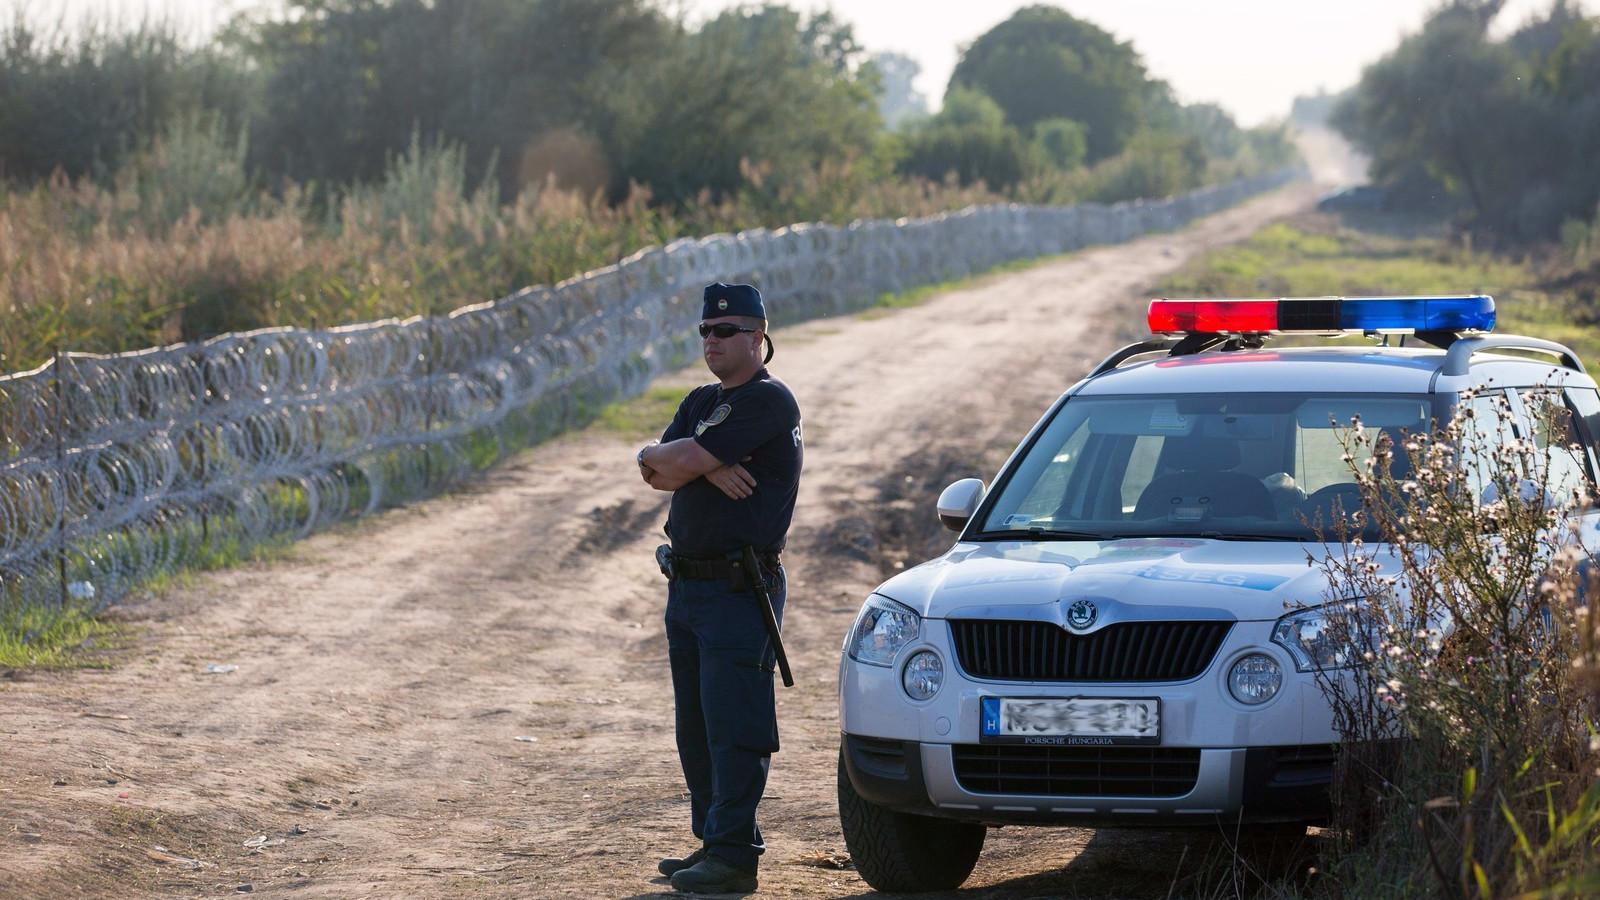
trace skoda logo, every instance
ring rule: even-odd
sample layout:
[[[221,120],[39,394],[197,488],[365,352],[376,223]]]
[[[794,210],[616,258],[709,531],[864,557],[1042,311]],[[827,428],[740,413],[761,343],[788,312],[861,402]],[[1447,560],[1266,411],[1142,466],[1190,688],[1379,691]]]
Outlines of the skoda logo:
[[[1088,628],[1093,625],[1097,617],[1097,609],[1093,602],[1083,598],[1071,604],[1067,611],[1066,618],[1068,627],[1074,630],[1080,631]]]

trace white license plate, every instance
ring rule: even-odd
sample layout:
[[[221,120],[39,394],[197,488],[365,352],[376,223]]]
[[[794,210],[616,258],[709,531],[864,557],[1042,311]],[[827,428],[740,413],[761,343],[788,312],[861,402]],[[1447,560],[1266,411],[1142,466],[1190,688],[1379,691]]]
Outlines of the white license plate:
[[[980,702],[980,742],[1049,745],[1068,745],[1159,744],[1160,707],[1158,698],[1017,698],[983,697]]]

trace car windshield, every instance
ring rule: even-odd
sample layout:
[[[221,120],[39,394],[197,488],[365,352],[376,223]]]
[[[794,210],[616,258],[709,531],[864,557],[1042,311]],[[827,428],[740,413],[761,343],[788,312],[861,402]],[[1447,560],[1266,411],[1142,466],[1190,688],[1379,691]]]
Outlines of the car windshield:
[[[1280,540],[1319,540],[1319,530],[1333,538],[1338,515],[1361,509],[1361,496],[1339,435],[1358,415],[1365,427],[1382,429],[1393,438],[1427,429],[1434,411],[1429,396],[1390,394],[1229,393],[1192,395],[1076,397],[1061,408],[1002,484],[974,538],[1036,534],[1104,538],[1157,535]],[[1401,451],[1393,465],[1410,466]]]

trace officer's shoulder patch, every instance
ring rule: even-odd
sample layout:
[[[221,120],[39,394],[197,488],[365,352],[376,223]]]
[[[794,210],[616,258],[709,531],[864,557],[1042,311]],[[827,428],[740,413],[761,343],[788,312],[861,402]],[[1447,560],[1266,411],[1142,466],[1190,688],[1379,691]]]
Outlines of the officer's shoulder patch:
[[[701,435],[709,428],[719,424],[726,420],[732,410],[731,405],[727,403],[723,403],[715,408],[706,419],[701,420],[696,427],[696,436]]]

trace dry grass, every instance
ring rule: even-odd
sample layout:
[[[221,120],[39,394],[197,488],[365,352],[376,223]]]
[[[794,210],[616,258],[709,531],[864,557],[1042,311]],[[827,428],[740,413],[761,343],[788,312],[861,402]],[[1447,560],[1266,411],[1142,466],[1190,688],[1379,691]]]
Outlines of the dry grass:
[[[551,284],[680,237],[812,221],[842,223],[857,219],[928,215],[969,205],[1010,201],[1067,203],[1116,191],[1126,176],[1117,160],[1067,179],[1026,185],[1012,198],[975,186],[876,176],[872,167],[845,162],[824,165],[804,179],[769,188],[761,166],[745,166],[745,186],[733,197],[704,196],[673,209],[657,205],[642,187],[615,205],[546,184],[503,202],[491,180],[480,186],[467,184],[465,155],[458,147],[419,144],[392,160],[381,182],[327,190],[290,185],[266,192],[244,171],[243,143],[210,121],[184,121],[104,184],[59,178],[30,186],[0,185],[0,372],[30,369],[60,350],[114,352],[268,326],[328,326],[451,309],[505,295],[530,284]],[[1238,165],[1216,169],[1220,181],[1239,175]]]

